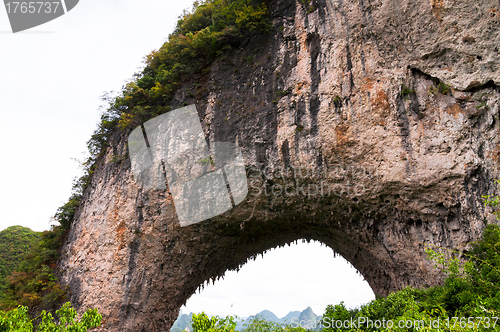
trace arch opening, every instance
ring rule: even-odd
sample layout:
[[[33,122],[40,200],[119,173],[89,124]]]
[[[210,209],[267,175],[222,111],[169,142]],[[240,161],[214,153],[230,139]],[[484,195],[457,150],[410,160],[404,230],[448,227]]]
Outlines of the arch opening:
[[[356,308],[374,299],[375,295],[369,284],[355,267],[343,257],[320,241],[300,239],[281,247],[276,247],[254,256],[237,271],[228,270],[220,280],[208,280],[191,296],[181,308],[178,320],[174,324],[171,331],[183,330],[190,319],[190,314],[204,312],[211,316],[216,315],[224,317],[228,315],[237,316],[243,321],[249,317],[261,314],[278,322],[291,322],[292,317],[299,316],[303,311],[312,312],[313,317],[322,316],[327,305],[344,302],[347,307]]]

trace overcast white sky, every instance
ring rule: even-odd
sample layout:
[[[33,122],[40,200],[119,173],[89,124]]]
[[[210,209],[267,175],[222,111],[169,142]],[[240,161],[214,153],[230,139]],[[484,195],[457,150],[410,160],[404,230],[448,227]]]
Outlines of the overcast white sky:
[[[69,197],[73,179],[80,175],[79,164],[74,159],[83,160],[87,142],[99,119],[100,96],[107,91],[118,91],[129,78],[142,67],[142,58],[151,51],[160,47],[174,27],[177,18],[185,8],[191,8],[192,0],[145,0],[141,1],[121,0],[82,0],[75,8],[60,18],[24,32],[12,34],[5,9],[0,8],[0,140],[1,147],[0,164],[0,230],[12,225],[26,226],[38,231],[48,229],[51,217],[59,206]],[[265,255],[264,259],[249,263],[238,274],[229,272],[226,278],[190,300],[184,312],[204,310],[213,314],[237,314],[244,317],[268,308],[281,317],[291,310],[302,310],[310,305],[317,314],[322,313],[326,305],[344,300],[349,306],[355,306],[373,299],[373,294],[367,285],[343,259],[334,259],[330,249],[314,244],[275,250]]]

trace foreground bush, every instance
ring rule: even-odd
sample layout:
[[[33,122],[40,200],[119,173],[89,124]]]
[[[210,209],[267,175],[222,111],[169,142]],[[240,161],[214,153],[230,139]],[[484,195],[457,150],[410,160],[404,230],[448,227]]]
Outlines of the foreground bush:
[[[193,314],[192,319],[191,327],[193,328],[193,332],[213,332],[217,331],[224,332],[231,332],[235,330],[236,324],[236,318],[231,316],[227,316],[226,318],[223,318],[216,316],[210,318],[203,312],[199,314]]]
[[[216,316],[210,318],[203,312],[200,314],[193,314],[191,326],[192,326],[194,332],[234,332],[238,321],[238,317],[228,316],[224,318]],[[294,324],[285,324],[267,321],[258,317],[255,317],[248,322],[244,323],[244,329],[241,331],[248,332],[303,332],[307,330],[298,326],[294,326]]]
[[[72,308],[69,302],[63,305],[60,309],[56,311],[57,323],[54,322],[54,318],[51,313],[44,311],[39,315],[40,322],[34,330],[33,322],[28,313],[28,308],[24,306],[20,306],[7,312],[0,312],[0,332],[31,332],[35,331],[42,332],[86,332],[88,329],[100,326],[102,317],[98,314],[97,309],[90,309],[78,320],[76,311]]]
[[[243,330],[245,332],[302,332],[307,330],[303,328],[296,324],[285,324],[267,321],[263,319],[257,317],[252,320],[248,323],[244,323],[245,327]]]

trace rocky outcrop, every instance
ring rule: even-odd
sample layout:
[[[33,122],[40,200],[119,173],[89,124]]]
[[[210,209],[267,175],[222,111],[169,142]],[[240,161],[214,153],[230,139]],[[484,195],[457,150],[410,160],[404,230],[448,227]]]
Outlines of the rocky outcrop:
[[[487,218],[480,195],[493,192],[492,181],[498,177],[500,84],[499,47],[500,2],[496,0],[423,0],[403,1],[381,0],[323,0],[301,1],[276,0],[269,3],[273,17],[274,33],[260,40],[249,40],[239,49],[213,63],[209,76],[198,82],[185,82],[172,104],[196,103],[208,141],[236,142],[243,151],[250,191],[245,201],[227,213],[194,225],[180,228],[170,194],[160,190],[145,191],[133,179],[127,154],[126,133],[115,133],[111,144],[95,173],[74,221],[59,265],[64,283],[69,285],[72,301],[78,308],[97,307],[104,316],[104,327],[110,331],[167,331],[176,318],[180,307],[203,282],[220,278],[227,269],[236,269],[259,252],[300,239],[320,240],[352,263],[380,296],[407,286],[437,285],[442,278],[425,258],[423,242],[466,251],[467,243],[478,238]]]

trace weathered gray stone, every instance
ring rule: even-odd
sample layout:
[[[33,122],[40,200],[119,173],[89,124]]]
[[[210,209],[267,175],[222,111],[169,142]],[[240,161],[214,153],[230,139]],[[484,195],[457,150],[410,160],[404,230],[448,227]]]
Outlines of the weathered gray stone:
[[[493,192],[492,180],[498,177],[500,149],[498,136],[500,97],[499,45],[500,2],[496,0],[422,0],[404,1],[382,0],[313,0],[308,5],[286,0],[275,0],[270,4],[275,29],[271,36],[249,41],[240,49],[213,63],[209,77],[204,79],[195,99],[188,97],[194,88],[186,83],[178,93],[173,105],[195,102],[208,140],[237,142],[243,152],[249,178],[250,192],[246,200],[228,213],[201,223],[182,228],[178,224],[171,198],[166,191],[144,191],[134,181],[128,160],[116,163],[114,155],[127,155],[126,133],[116,133],[106,154],[99,164],[70,232],[60,264],[63,282],[71,288],[71,299],[78,308],[98,307],[104,316],[104,328],[110,331],[167,331],[176,318],[180,307],[205,280],[219,278],[228,269],[238,268],[248,259],[266,250],[302,238],[322,241],[351,262],[367,280],[376,294],[381,295],[408,286],[438,285],[442,278],[425,258],[423,242],[462,250],[480,235],[486,218],[493,219],[483,208],[481,195]],[[329,194],[305,196],[290,194],[299,187],[315,189],[314,184],[335,189]],[[279,177],[280,169],[290,167],[315,174]],[[288,195],[277,195],[277,190],[287,185]]]

